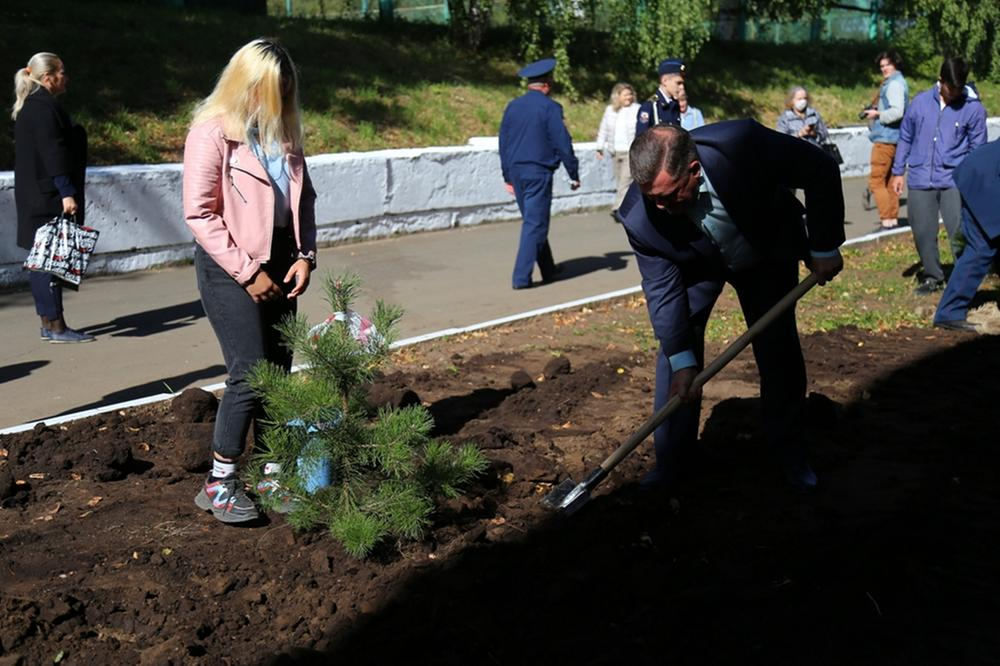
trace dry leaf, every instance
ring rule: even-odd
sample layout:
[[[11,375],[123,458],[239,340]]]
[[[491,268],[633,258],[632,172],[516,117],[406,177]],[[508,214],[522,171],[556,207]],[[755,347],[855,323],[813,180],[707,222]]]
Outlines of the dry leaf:
[[[88,510],[81,514],[79,514],[78,518],[84,518],[92,514],[93,512]]]
[[[513,482],[514,478],[514,474],[512,472],[508,472],[501,476],[501,481],[504,483],[509,484]]]
[[[72,480],[76,481],[80,481],[82,478],[81,474],[75,473],[71,473],[70,476]]]
[[[7,449],[3,448],[0,448],[0,457],[8,457],[9,454]]]
[[[139,432],[141,429],[142,428],[134,427],[127,427],[126,429],[130,432]]]
[[[620,367],[618,368],[617,369],[617,374],[623,374],[625,373],[625,369]]]
[[[534,492],[539,495],[546,494],[553,488],[553,484],[546,482],[537,482],[534,488]]]
[[[506,519],[502,516],[498,516],[488,521],[490,524],[495,525],[501,525],[506,523]]]
[[[15,485],[26,485],[27,483],[28,482],[22,479],[19,479],[15,481]]]
[[[161,553],[163,556],[170,556],[173,552],[171,548],[167,547],[163,547],[165,548],[162,548]]]
[[[144,442],[140,442],[136,447],[145,452],[146,452],[150,451],[150,446],[148,443]]]
[[[604,399],[604,395],[600,393],[595,391],[591,391],[591,395],[596,398],[600,399]]]
[[[43,473],[32,473],[28,475],[30,479],[44,479],[46,475]]]
[[[100,503],[103,498],[100,496],[94,496],[87,502],[87,506],[90,507],[94,507],[99,503]]]

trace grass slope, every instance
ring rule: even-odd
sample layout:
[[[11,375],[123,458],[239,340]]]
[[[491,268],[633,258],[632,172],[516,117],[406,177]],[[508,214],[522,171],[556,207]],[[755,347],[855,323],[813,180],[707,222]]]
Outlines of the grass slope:
[[[178,162],[191,107],[209,92],[219,71],[236,48],[257,35],[277,36],[288,45],[301,70],[308,154],[401,147],[464,144],[470,136],[495,135],[506,102],[520,93],[516,42],[509,32],[499,29],[491,32],[481,53],[460,52],[449,43],[447,30],[438,26],[401,23],[388,29],[371,22],[346,22],[274,17],[250,17],[222,12],[182,11],[154,4],[82,0],[56,0],[43,4],[9,0],[0,7],[0,58],[11,76],[35,52],[48,49],[64,57],[71,80],[64,104],[91,135],[91,164]],[[773,126],[788,85],[803,83],[813,91],[814,102],[832,126],[857,124],[856,113],[871,97],[878,83],[871,61],[877,47],[871,44],[773,45],[712,43],[690,64],[689,95],[709,121],[749,116]],[[570,53],[578,73],[579,101],[556,96],[565,106],[567,123],[575,140],[593,140],[611,85],[618,79],[633,81],[643,98],[655,90],[654,77],[643,69],[613,63],[603,34],[580,34]],[[0,170],[13,168],[12,123],[6,117],[0,136]],[[927,63],[909,80],[915,92],[930,85],[937,62]],[[983,83],[979,86],[988,110],[1000,108],[1000,86]]]

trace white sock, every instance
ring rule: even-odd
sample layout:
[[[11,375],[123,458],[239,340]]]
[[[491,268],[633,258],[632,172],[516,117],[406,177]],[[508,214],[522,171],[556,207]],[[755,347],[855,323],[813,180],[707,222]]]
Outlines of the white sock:
[[[235,475],[237,466],[237,462],[225,462],[213,457],[213,462],[211,476],[216,479],[223,479]]]

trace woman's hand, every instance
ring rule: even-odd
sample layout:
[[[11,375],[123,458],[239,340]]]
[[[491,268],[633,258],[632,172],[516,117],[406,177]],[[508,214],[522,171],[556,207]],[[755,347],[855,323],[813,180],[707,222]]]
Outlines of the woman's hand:
[[[271,279],[265,270],[259,270],[252,282],[245,287],[246,290],[256,304],[276,299],[281,297],[283,293],[279,286]]]
[[[287,299],[294,299],[306,291],[309,284],[311,271],[311,265],[309,261],[305,259],[299,259],[291,266],[284,279],[284,284],[292,284],[293,288],[287,294]]]
[[[74,197],[71,196],[67,197],[63,197],[62,200],[63,209],[63,213],[67,215],[75,215],[78,209],[78,205]]]

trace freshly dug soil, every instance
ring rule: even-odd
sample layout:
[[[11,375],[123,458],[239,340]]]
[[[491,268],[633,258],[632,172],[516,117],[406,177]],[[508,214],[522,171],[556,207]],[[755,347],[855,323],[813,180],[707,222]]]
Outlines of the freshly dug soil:
[[[809,437],[821,488],[808,496],[786,489],[763,443],[755,366],[745,352],[705,388],[701,455],[670,493],[641,492],[636,482],[652,465],[652,448],[645,443],[616,470],[585,509],[569,518],[547,512],[539,500],[567,475],[579,481],[651,414],[653,355],[628,337],[638,315],[622,302],[439,342],[400,353],[400,364],[372,394],[389,403],[420,398],[436,417],[438,434],[455,442],[476,441],[494,463],[463,499],[445,503],[424,540],[387,544],[367,561],[352,560],[323,532],[296,534],[276,515],[266,525],[239,529],[219,524],[192,504],[205,470],[212,425],[204,396],[187,395],[176,405],[141,409],[0,438],[0,663],[125,664],[264,663],[555,664],[988,664],[1000,655],[1000,572],[994,553],[1000,542],[1000,382],[1000,337],[912,329],[880,334],[844,329],[803,339],[810,377]]]

